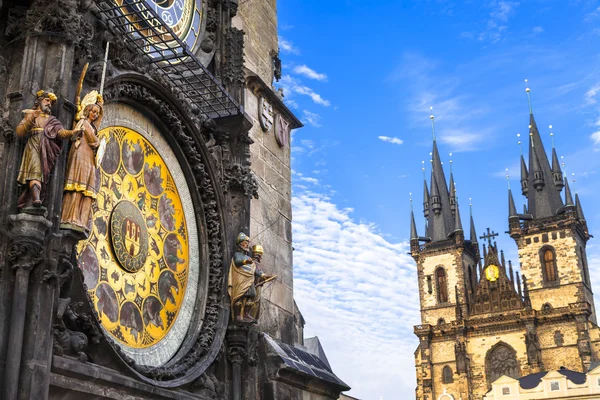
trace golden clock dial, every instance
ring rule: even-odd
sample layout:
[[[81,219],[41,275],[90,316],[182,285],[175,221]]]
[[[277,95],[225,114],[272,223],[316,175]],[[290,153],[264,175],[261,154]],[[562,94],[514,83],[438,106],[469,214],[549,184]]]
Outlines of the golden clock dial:
[[[100,186],[92,221],[92,229],[89,239],[79,243],[79,266],[83,273],[84,281],[102,327],[116,342],[133,349],[148,349],[162,341],[169,333],[178,319],[188,287],[190,250],[188,226],[180,194],[168,165],[159,152],[146,137],[135,131],[124,127],[110,127],[99,131],[99,138],[107,140],[106,153],[98,170]]]
[[[151,55],[156,58],[167,55],[171,56],[171,52],[165,51],[167,47],[173,46],[174,38],[166,31],[157,27],[161,25],[146,9],[152,9],[180,40],[186,44],[193,51],[204,33],[206,14],[206,0],[147,0],[143,2],[128,0],[116,0],[117,5],[121,6],[121,10],[135,26],[142,36],[147,40]],[[152,26],[162,34],[158,37],[152,28]],[[142,17],[136,15],[137,11]]]
[[[496,281],[499,277],[499,269],[495,264],[494,266],[493,264],[486,267],[485,272],[486,279],[491,282],[492,282]]]

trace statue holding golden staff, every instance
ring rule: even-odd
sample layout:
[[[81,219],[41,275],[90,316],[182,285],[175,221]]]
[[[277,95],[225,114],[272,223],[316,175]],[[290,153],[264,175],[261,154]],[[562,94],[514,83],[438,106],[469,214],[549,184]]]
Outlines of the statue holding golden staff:
[[[235,241],[239,251],[235,252],[230,266],[228,282],[228,291],[231,302],[232,319],[238,322],[243,322],[250,323],[255,322],[258,317],[259,308],[256,304],[260,302],[260,287],[265,281],[275,278],[264,273],[261,269],[257,268],[255,261],[249,254],[249,238],[245,233],[240,233]]]
[[[56,95],[50,91],[41,90],[36,93],[37,97],[32,110],[23,110],[25,116],[15,129],[17,136],[27,139],[17,180],[20,184],[24,185],[24,189],[18,201],[18,209],[30,207],[41,207],[48,181],[56,160],[61,150],[62,140],[73,136],[78,130],[68,130],[64,128],[58,119],[51,115],[51,108],[57,99]]]
[[[72,143],[68,157],[64,188],[61,222],[60,229],[69,229],[89,233],[92,214],[92,206],[98,192],[97,169],[95,153],[100,144],[97,134],[103,115],[103,98],[95,91],[91,91],[82,102],[83,109],[77,127],[82,130],[80,134],[71,138]]]

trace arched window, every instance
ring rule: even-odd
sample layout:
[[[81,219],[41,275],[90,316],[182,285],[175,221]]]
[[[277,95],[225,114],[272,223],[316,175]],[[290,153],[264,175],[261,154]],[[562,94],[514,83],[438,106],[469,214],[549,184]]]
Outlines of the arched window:
[[[542,248],[540,255],[541,260],[543,269],[544,280],[547,282],[554,282],[558,280],[557,268],[555,250],[551,247],[547,246],[547,247]]]
[[[448,302],[448,295],[447,280],[445,271],[443,267],[439,267],[436,271],[436,286],[438,302],[443,303]]]
[[[437,325],[444,325],[446,323],[444,319],[443,318],[439,318],[437,322]]]
[[[546,311],[547,312],[552,310],[552,307],[550,303],[544,303],[542,306],[542,311]]]
[[[520,378],[520,371],[515,350],[507,344],[500,342],[491,349],[486,357],[486,377],[489,388],[491,384],[503,375],[516,379]]]
[[[453,374],[451,368],[448,366],[444,366],[443,370],[442,371],[442,382],[445,384],[453,383]]]

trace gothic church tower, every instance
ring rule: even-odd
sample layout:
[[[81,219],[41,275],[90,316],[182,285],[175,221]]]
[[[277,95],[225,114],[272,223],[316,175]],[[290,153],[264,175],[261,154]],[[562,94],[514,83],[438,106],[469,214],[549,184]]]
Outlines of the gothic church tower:
[[[527,206],[522,214],[517,213],[512,193],[509,188],[509,234],[517,243],[521,273],[514,273],[512,265],[493,241],[495,234],[489,230],[480,249],[472,215],[470,219],[470,239],[465,239],[452,172],[447,185],[435,137],[433,141],[431,181],[424,183],[424,216],[426,220],[425,236],[418,236],[414,214],[411,209],[411,253],[417,265],[419,294],[421,307],[421,324],[414,327],[420,342],[414,357],[417,377],[416,399],[435,400],[445,393],[456,399],[481,399],[495,380],[504,375],[516,378],[535,373],[558,369],[562,366],[573,371],[585,372],[598,356],[600,342],[585,251],[586,243],[590,237],[578,196],[573,197],[553,146],[551,165],[547,156],[532,113],[530,113],[529,163],[521,156],[521,185],[523,194],[527,197]]]

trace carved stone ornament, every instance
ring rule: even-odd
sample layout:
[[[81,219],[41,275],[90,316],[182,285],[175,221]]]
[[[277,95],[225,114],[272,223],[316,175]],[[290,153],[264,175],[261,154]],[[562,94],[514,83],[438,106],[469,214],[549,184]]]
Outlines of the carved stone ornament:
[[[259,120],[261,127],[264,132],[268,132],[272,128],[274,121],[273,107],[269,101],[262,95],[259,100]]]
[[[275,121],[275,137],[278,144],[281,147],[287,146],[289,142],[290,130],[290,124],[281,114],[277,114]]]

